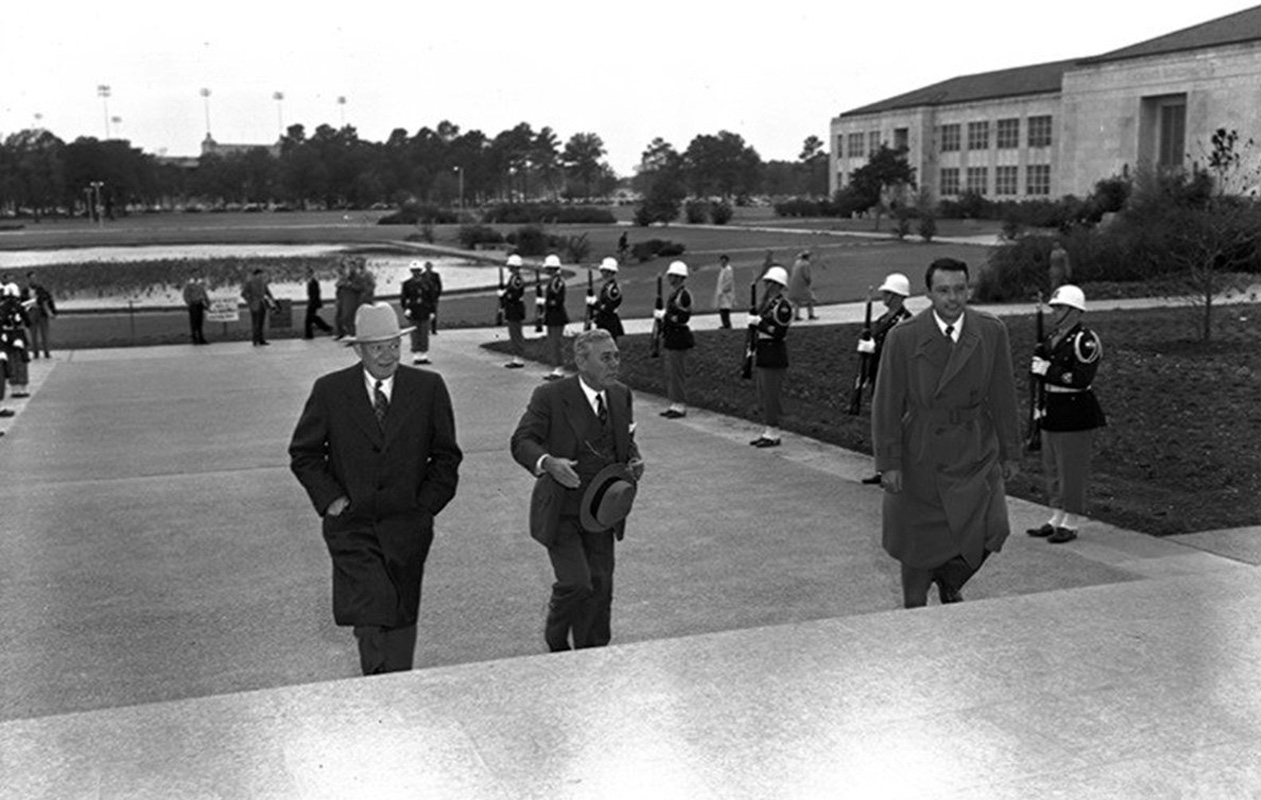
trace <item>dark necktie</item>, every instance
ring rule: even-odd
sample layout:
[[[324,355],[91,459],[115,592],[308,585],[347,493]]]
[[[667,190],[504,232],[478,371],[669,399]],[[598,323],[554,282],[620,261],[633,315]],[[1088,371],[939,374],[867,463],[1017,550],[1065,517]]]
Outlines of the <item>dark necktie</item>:
[[[375,383],[374,392],[374,410],[378,425],[383,431],[385,426],[385,417],[388,411],[389,405],[389,401],[383,390],[383,382],[379,380]]]
[[[954,343],[953,334],[954,329],[952,324],[948,324],[945,328],[945,335],[952,347]]]
[[[598,393],[596,397],[596,410],[597,416],[602,425],[606,424],[608,420],[608,415],[602,393]]]

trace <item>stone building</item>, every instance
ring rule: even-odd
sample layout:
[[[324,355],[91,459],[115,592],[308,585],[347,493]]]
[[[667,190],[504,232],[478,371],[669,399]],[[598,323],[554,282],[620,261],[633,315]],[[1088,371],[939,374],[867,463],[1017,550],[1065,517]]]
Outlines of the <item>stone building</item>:
[[[1087,195],[1097,181],[1144,163],[1164,167],[1189,167],[1198,160],[1203,165],[1213,131],[1222,128],[1238,130],[1241,141],[1261,137],[1261,6],[1100,55],[958,77],[845,112],[831,120],[830,190],[835,193],[881,144],[905,148],[919,185],[936,199],[974,190],[996,200]]]

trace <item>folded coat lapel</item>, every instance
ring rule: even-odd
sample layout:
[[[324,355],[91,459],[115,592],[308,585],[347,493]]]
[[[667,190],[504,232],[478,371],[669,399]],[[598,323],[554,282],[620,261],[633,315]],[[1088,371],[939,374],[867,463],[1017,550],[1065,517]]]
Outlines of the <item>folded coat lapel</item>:
[[[345,406],[352,421],[361,428],[371,441],[377,444],[381,443],[384,437],[377,423],[374,409],[368,398],[366,384],[361,370],[355,370],[349,374],[352,379],[347,381],[345,388]]]
[[[622,462],[628,461],[629,455],[629,421],[625,419],[621,393],[619,391],[615,400],[614,392],[611,388],[606,391],[608,417],[614,436],[615,454],[617,461]]]
[[[952,378],[963,368],[980,341],[980,336],[977,330],[977,322],[975,318],[967,315],[965,310],[965,321],[959,340],[951,349],[949,359],[939,381],[935,394],[940,395]]]

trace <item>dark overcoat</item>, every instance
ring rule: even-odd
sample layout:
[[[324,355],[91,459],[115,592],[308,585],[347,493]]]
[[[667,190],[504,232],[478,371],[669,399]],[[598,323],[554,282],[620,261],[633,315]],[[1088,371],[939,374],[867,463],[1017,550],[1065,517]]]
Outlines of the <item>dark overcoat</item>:
[[[958,555],[978,567],[985,551],[998,552],[1010,532],[1001,462],[1017,459],[1020,445],[1015,384],[1007,331],[1002,321],[989,313],[967,308],[958,342],[953,345],[937,326],[931,308],[889,331],[882,353],[873,400],[872,422],[877,471],[902,470],[902,491],[884,496],[883,548],[905,565],[929,570]]]
[[[333,617],[338,625],[375,625],[394,627],[413,624],[417,618],[424,563],[433,535],[433,519],[455,495],[462,454],[456,440],[453,409],[445,383],[438,374],[402,366],[397,369],[390,405],[382,431],[367,393],[363,366],[357,365],[318,378],[303,410],[289,448],[292,469],[323,520],[323,535],[333,563]],[[330,504],[341,495],[350,499],[348,508],[336,517],[325,514]]]
[[[511,437],[510,445],[513,458],[533,475],[540,458],[544,455],[577,460],[583,443],[582,427],[587,416],[593,413],[576,375],[541,385],[534,390],[526,410]],[[566,492],[581,492],[585,487],[565,489],[547,474],[537,476],[531,500],[531,535],[547,547],[553,543]],[[615,460],[621,464],[640,457],[635,441],[632,396],[630,390],[622,383],[614,383],[606,389],[609,419],[613,431]],[[615,527],[617,538],[624,536],[624,520]]]

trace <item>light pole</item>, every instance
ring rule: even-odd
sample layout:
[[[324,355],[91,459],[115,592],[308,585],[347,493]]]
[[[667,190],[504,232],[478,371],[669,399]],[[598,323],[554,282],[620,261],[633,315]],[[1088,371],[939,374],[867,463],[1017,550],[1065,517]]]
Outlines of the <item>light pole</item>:
[[[464,173],[461,166],[456,166],[452,169],[458,174],[459,180],[459,209],[462,215],[464,208]]]
[[[87,191],[90,207],[90,216],[93,216],[101,227],[103,227],[103,215],[101,212],[101,190],[105,184],[101,181],[90,181]]]
[[[283,108],[284,92],[277,91],[273,93],[273,98],[277,103],[279,135],[282,139],[284,135],[283,112]]]
[[[111,123],[114,125],[116,130],[119,130],[123,121],[121,117],[117,116],[112,116],[110,119]],[[119,135],[121,139],[121,132]]]
[[[345,129],[346,123],[345,113],[346,97],[344,96],[337,96],[337,103],[339,106],[341,123],[341,127]]]
[[[97,95],[102,98],[104,114],[105,128],[105,138],[107,141],[110,137],[110,118],[108,108],[108,99],[111,95],[111,87],[108,85],[97,85]]]
[[[206,134],[207,141],[211,139],[210,111],[209,108],[209,99],[211,92],[209,88],[200,88],[200,96],[203,98],[205,114]]]

